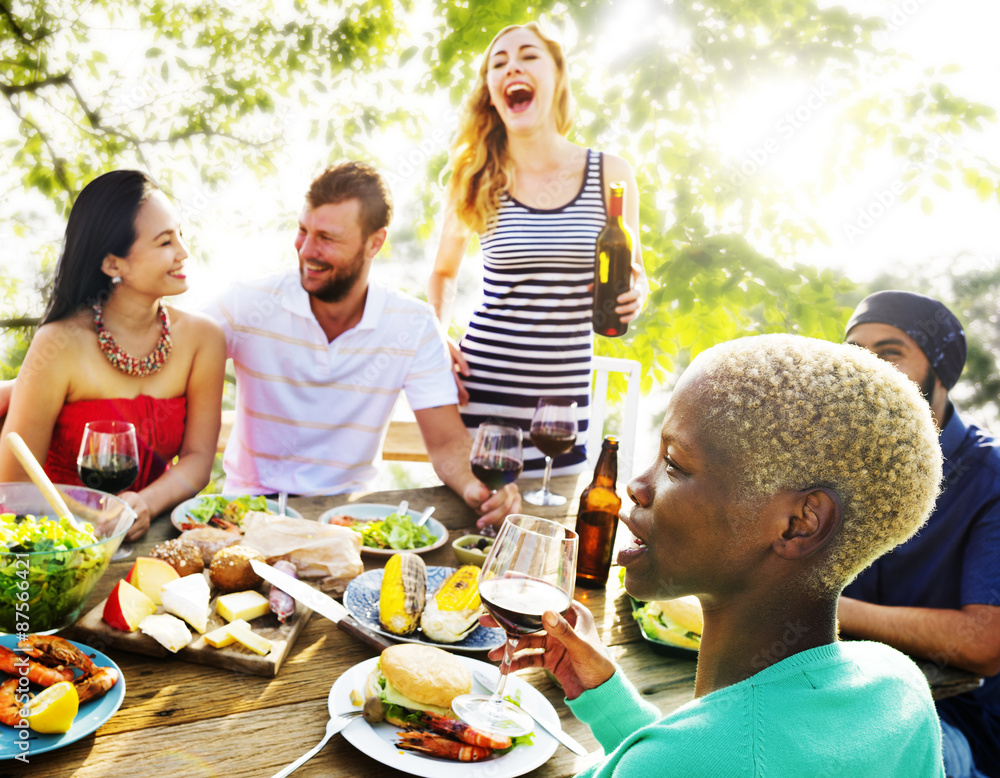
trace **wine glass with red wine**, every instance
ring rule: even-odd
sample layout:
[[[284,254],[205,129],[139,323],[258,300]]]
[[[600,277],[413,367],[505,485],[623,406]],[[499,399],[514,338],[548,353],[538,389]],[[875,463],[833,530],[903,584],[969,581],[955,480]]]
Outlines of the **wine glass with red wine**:
[[[131,487],[138,477],[138,449],[135,428],[130,422],[114,420],[100,420],[86,423],[77,460],[77,468],[80,479],[85,486],[113,494],[117,494]],[[116,560],[127,558],[132,552],[131,544],[123,543],[111,558]]]
[[[491,423],[482,423],[477,430],[470,456],[471,468],[474,476],[494,492],[517,480],[523,468],[522,441],[522,431],[516,427]]]
[[[554,457],[569,453],[576,443],[577,431],[577,403],[561,397],[543,397],[539,400],[530,425],[530,438],[532,443],[545,457],[545,468],[542,489],[523,494],[524,500],[534,505],[545,506],[558,506],[566,503],[566,497],[551,492],[548,486]]]
[[[506,517],[498,536],[485,561],[479,579],[479,591],[483,605],[507,634],[500,678],[492,696],[468,694],[453,699],[452,708],[458,717],[474,728],[511,737],[529,733],[535,728],[531,716],[503,698],[505,683],[517,641],[521,636],[542,631],[542,615],[550,609],[564,615],[571,605],[574,589],[578,541],[577,533],[553,521],[526,515],[514,514]]]

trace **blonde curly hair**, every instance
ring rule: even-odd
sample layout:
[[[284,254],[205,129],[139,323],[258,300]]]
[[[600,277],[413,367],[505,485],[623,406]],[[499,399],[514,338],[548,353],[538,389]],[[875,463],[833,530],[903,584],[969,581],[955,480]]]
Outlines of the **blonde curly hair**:
[[[942,475],[942,458],[937,432],[930,410],[914,382],[863,348],[791,335],[763,335],[722,343],[700,354],[693,363],[707,380],[699,381],[702,440],[710,441],[708,448],[736,469],[738,502],[744,505],[779,492],[826,486],[840,496],[843,512],[842,525],[810,584],[823,592],[838,592],[876,558],[914,535],[934,508]]]
[[[474,89],[465,102],[455,140],[450,150],[449,161],[451,176],[448,186],[448,197],[454,201],[457,215],[466,226],[478,233],[485,232],[499,207],[501,193],[513,183],[513,165],[508,153],[506,129],[496,110],[491,103],[487,80],[490,55],[496,43],[502,36],[515,29],[528,29],[542,41],[556,64],[556,84],[553,99],[553,107],[557,132],[566,137],[573,124],[573,104],[564,54],[559,43],[545,34],[536,21],[522,25],[509,25],[496,34],[485,52]]]

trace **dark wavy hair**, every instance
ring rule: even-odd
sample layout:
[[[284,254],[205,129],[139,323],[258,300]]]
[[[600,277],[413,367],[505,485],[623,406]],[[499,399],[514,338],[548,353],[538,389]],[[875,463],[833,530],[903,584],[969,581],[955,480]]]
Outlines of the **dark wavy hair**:
[[[80,192],[70,212],[61,253],[56,269],[51,295],[40,324],[57,321],[73,315],[83,307],[108,298],[112,288],[111,278],[100,269],[108,253],[125,258],[136,240],[135,218],[140,207],[158,187],[153,179],[139,170],[117,170],[102,175],[92,181]]]

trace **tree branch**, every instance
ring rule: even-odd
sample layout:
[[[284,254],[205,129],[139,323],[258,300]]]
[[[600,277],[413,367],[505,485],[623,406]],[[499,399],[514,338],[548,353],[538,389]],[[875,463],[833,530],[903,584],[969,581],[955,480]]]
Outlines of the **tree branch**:
[[[50,141],[48,135],[43,132],[40,127],[21,113],[15,101],[8,99],[12,112],[25,124],[34,129],[45,146],[53,162],[53,171],[57,179],[63,187],[67,193],[75,194],[75,191],[66,176],[65,169],[65,162],[56,152]]]
[[[14,318],[0,319],[0,329],[8,329],[30,327],[37,327],[40,322],[40,317],[33,317],[23,316]]]
[[[18,37],[26,41],[30,41],[31,39],[25,32],[7,6],[6,0],[0,0],[0,13],[7,18],[9,24]]]
[[[15,94],[29,92],[35,92],[46,86],[70,84],[72,87],[72,82],[68,72],[58,75],[48,77],[24,84],[0,84],[0,94],[9,97]]]

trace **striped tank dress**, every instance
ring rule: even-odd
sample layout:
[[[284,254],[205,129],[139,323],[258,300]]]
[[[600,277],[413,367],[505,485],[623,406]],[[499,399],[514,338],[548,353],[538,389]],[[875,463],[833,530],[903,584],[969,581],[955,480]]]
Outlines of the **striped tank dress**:
[[[483,298],[472,317],[460,346],[472,374],[462,380],[470,395],[469,403],[461,408],[464,423],[472,434],[483,421],[500,421],[521,427],[524,432],[524,475],[539,476],[544,470],[544,455],[531,445],[528,435],[531,419],[540,396],[569,397],[578,403],[578,443],[572,451],[553,460],[553,475],[582,471],[586,458],[584,442],[589,422],[589,402],[593,346],[592,293],[586,288],[593,282],[595,243],[607,220],[601,154],[588,149],[583,184],[574,198],[563,207],[549,210],[527,207],[504,192],[495,219],[480,237],[484,268]]]

